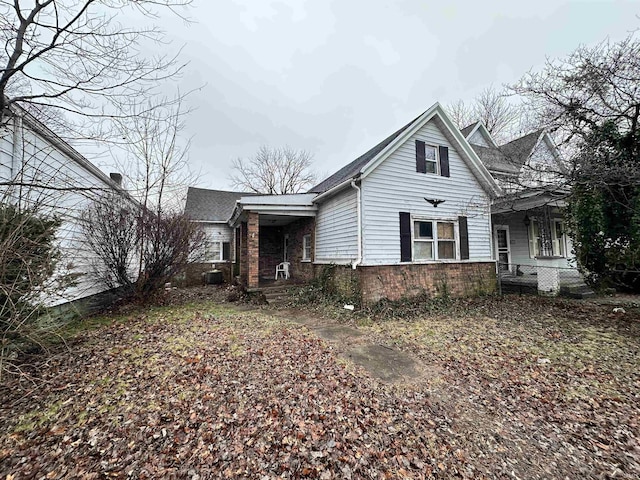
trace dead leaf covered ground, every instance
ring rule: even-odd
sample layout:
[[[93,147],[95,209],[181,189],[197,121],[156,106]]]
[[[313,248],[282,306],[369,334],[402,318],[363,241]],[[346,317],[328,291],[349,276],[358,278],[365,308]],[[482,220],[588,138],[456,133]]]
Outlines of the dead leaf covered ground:
[[[612,316],[611,307],[522,297],[456,302],[449,310],[419,320],[359,322],[359,341],[399,349],[419,360],[424,375],[409,384],[384,384],[340,356],[341,345],[321,340],[311,329],[268,311],[241,311],[208,302],[135,311],[113,318],[112,325],[80,334],[55,355],[31,366],[32,381],[15,378],[3,386],[0,419],[0,478],[436,478],[639,478],[640,316],[634,307]]]

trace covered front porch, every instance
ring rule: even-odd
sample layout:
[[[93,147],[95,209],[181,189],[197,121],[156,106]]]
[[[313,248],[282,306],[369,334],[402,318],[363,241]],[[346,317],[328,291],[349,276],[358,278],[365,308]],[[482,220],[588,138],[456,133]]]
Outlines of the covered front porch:
[[[543,190],[528,190],[501,199],[492,206],[493,244],[494,257],[498,262],[499,278],[503,291],[528,292],[552,290],[553,294],[562,293],[570,295],[587,292],[587,288],[581,275],[577,269],[571,240],[567,232],[563,213],[565,192],[555,192]]]
[[[312,201],[316,194],[297,194],[293,195],[253,196],[241,198],[237,205],[232,218],[233,224],[237,229],[236,242],[239,264],[239,274],[241,283],[250,289],[260,288],[273,285],[306,283],[313,278],[313,253],[316,207]],[[276,269],[280,264],[281,268],[276,282]]]

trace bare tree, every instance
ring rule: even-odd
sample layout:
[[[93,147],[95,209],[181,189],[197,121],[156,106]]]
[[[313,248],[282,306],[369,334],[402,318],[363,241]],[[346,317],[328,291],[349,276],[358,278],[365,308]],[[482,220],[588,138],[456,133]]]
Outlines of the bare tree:
[[[126,16],[153,18],[162,7],[180,15],[180,8],[190,4],[192,0],[36,0],[32,2],[17,0],[2,0],[0,4],[0,38],[4,47],[0,52],[0,126],[6,122],[7,107],[17,104],[48,123],[61,123],[76,133],[82,131],[82,137],[87,136],[86,125],[80,128],[81,119],[105,119],[122,116],[127,104],[149,96],[160,81],[176,75],[184,66],[178,62],[178,55],[163,54],[150,59],[139,55],[141,46],[148,42],[163,42],[163,33],[159,28],[152,26],[124,26],[122,22]],[[104,127],[98,131],[104,134]]]
[[[613,122],[623,131],[630,131],[637,128],[640,117],[640,42],[634,34],[619,42],[613,43],[605,41],[594,47],[581,46],[566,58],[547,61],[543,69],[537,72],[532,71],[528,73],[516,84],[511,87],[512,91],[523,98],[526,108],[531,114],[537,124],[543,125],[550,131],[555,132],[562,144],[575,146],[575,141],[585,140],[605,122]]]
[[[289,147],[272,148],[263,145],[253,157],[246,159],[237,159],[233,161],[232,166],[235,172],[229,177],[235,188],[262,194],[288,194],[301,192],[314,183],[316,176],[311,170],[313,157],[311,153],[303,150],[297,151]]]
[[[175,201],[176,190],[191,182],[186,163],[190,140],[183,140],[180,134],[184,126],[181,104],[160,100],[160,106],[148,102],[138,106],[144,113],[131,116],[131,121],[119,123],[123,144],[129,154],[126,175],[131,184],[134,201],[111,195],[103,196],[85,211],[82,217],[82,225],[86,239],[94,258],[93,267],[98,278],[109,288],[121,287],[126,297],[147,300],[191,262],[197,260],[197,255],[204,247],[204,233],[198,224],[192,222],[182,213],[181,208]]]
[[[494,138],[500,142],[510,139],[516,131],[520,130],[520,120],[522,113],[518,105],[509,101],[507,92],[496,90],[492,85],[482,91],[470,104],[460,100],[448,106],[447,111],[461,129],[477,121],[481,121]]]
[[[540,123],[544,122],[563,142],[567,166],[564,177],[571,190],[568,200],[567,217],[578,261],[592,280],[640,291],[640,192],[637,187],[640,183],[640,40],[633,34],[619,42],[606,41],[593,47],[581,46],[566,58],[548,61],[540,72],[528,72],[512,90],[523,97],[527,106]]]
[[[196,182],[196,175],[190,172],[188,162],[188,152],[191,142],[191,138],[184,138],[181,133],[184,129],[184,119],[191,111],[183,108],[183,95],[178,92],[173,98],[158,98],[146,100],[131,105],[128,116],[116,120],[116,127],[120,141],[114,148],[121,150],[113,155],[121,159],[117,163],[119,170],[124,173],[127,190],[147,209],[160,213],[167,208],[175,210],[182,208],[181,195],[186,186]]]

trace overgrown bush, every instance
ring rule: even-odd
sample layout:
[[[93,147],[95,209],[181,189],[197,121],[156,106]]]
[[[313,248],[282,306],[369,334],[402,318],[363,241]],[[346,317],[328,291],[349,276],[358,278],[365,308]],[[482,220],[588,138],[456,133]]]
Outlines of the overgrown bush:
[[[83,213],[81,223],[86,241],[93,256],[92,261],[93,269],[97,279],[110,288],[120,288],[125,299],[146,302],[152,300],[174,277],[182,272],[189,263],[200,260],[198,256],[204,246],[204,232],[199,224],[193,222],[183,213],[168,212],[154,213],[133,202],[117,196],[110,195],[96,201]]]
[[[318,304],[322,303],[339,304],[351,304],[358,307],[361,302],[357,278],[353,273],[347,278],[343,278],[340,286],[336,273],[336,269],[340,268],[335,264],[322,265],[322,269],[310,284],[297,290],[293,298],[294,303],[299,304]]]
[[[596,129],[587,137],[582,146],[580,167],[575,174],[575,182],[569,201],[567,213],[577,260],[591,284],[604,287],[611,286],[640,293],[640,187],[627,179],[636,174],[640,160],[640,131],[620,132],[615,124],[609,122]]]
[[[423,291],[415,296],[405,297],[395,300],[382,299],[372,304],[363,306],[361,313],[366,316],[378,319],[410,319],[429,314],[438,313],[442,312],[449,308],[454,303],[446,290],[442,295],[433,297],[427,291]]]
[[[23,208],[7,203],[0,203],[0,336],[0,376],[4,368],[7,358],[15,353],[16,349],[38,342],[45,328],[40,322],[42,305],[49,281],[54,273],[60,254],[55,242],[55,236],[61,222],[57,219],[48,217],[39,213],[36,208]]]

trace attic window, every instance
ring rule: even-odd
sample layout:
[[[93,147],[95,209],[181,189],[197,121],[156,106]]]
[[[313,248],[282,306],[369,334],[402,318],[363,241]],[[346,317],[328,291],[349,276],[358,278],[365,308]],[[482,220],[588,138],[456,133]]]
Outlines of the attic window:
[[[425,145],[425,153],[426,169],[426,173],[430,173],[437,174],[437,147],[429,145]]]
[[[426,144],[422,141],[416,139],[416,172],[423,173],[438,174],[438,147]]]

